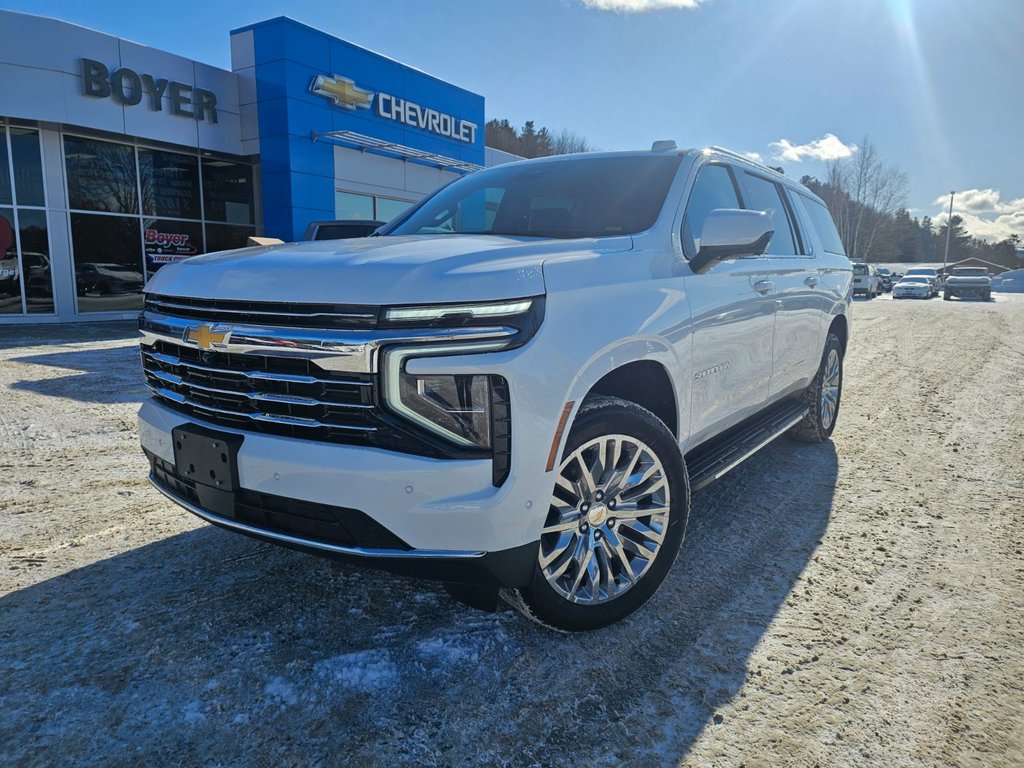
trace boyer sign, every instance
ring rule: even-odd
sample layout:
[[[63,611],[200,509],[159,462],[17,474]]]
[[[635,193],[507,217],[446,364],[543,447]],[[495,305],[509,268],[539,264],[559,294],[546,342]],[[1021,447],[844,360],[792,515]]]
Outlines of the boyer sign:
[[[163,111],[165,103],[169,112],[174,115],[217,124],[217,97],[212,91],[176,81],[156,77],[150,74],[140,74],[126,67],[121,67],[112,71],[101,62],[85,58],[81,58],[81,70],[84,95],[96,98],[111,98],[125,106],[139,105],[144,100],[152,111]]]

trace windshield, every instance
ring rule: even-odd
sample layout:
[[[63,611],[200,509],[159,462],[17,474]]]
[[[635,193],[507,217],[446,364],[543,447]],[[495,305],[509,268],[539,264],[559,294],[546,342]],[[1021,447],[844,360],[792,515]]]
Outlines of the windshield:
[[[905,277],[899,281],[902,283],[929,283],[927,277],[921,276],[911,276],[909,277]]]
[[[633,234],[649,229],[657,218],[681,159],[679,155],[632,155],[617,157],[583,157],[552,162],[513,164],[493,168],[468,175],[441,190],[384,233],[390,235],[441,234],[482,234],[555,238],[584,238]]]
[[[863,264],[853,264],[853,273],[856,275],[864,275],[868,274],[868,269],[867,265]]]
[[[984,277],[988,276],[988,271],[984,268],[957,268],[952,270],[951,275],[954,276],[980,277]]]
[[[907,275],[918,275],[933,276],[937,274],[935,270],[929,269],[913,269],[908,271]]]

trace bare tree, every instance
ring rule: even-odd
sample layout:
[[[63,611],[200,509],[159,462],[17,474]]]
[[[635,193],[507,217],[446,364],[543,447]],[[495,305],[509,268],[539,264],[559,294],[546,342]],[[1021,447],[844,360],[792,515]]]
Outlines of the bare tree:
[[[907,174],[895,167],[886,165],[869,137],[865,137],[857,151],[851,158],[843,161],[835,160],[829,163],[827,171],[829,198],[826,202],[835,220],[845,247],[850,258],[857,261],[864,261],[870,258],[878,237],[897,210],[904,206],[908,190]]]
[[[593,150],[586,138],[578,134],[567,129],[563,129],[558,134],[554,135],[551,141],[551,150],[554,155],[588,152]]]

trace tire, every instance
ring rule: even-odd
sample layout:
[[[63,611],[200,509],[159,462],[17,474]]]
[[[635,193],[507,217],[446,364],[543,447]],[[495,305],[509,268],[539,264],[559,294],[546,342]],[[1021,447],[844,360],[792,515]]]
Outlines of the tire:
[[[827,338],[818,372],[810,386],[806,389],[801,399],[808,407],[808,411],[800,422],[790,429],[789,436],[802,441],[818,443],[827,441],[833,433],[839,413],[842,391],[843,351],[839,337],[833,333],[829,333]],[[826,396],[833,404],[831,408],[826,407]]]
[[[628,401],[610,397],[593,397],[584,402],[573,423],[557,473],[530,586],[501,591],[502,597],[532,620],[552,629],[567,632],[592,630],[617,622],[645,604],[666,578],[680,550],[689,512],[689,486],[686,468],[676,440],[664,423],[648,410]],[[593,487],[587,487],[591,472],[583,473],[586,465],[596,476]],[[636,514],[646,510],[658,510],[649,515]],[[616,510],[630,518],[617,519]],[[612,451],[619,459],[611,466]],[[634,507],[628,513],[622,505]]]
[[[945,291],[943,297],[945,301],[950,301],[951,299],[951,294],[947,291]]]

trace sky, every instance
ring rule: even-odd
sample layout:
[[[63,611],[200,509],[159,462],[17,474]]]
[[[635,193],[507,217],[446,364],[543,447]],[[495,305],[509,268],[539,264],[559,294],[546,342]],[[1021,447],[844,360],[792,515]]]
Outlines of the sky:
[[[517,125],[531,119],[554,130],[571,129],[601,149],[641,149],[657,139],[673,139],[681,146],[718,145],[757,156],[793,177],[824,175],[826,160],[854,155],[867,135],[886,161],[908,173],[910,188],[907,204],[913,214],[943,221],[951,189],[958,191],[956,209],[972,234],[998,240],[1024,228],[1024,0],[501,0],[343,0],[332,2],[255,0],[239,3],[181,0],[156,8],[110,0],[0,0],[0,7],[57,17],[214,65],[230,68],[229,31],[249,23],[285,15],[386,55],[485,96],[487,118],[507,118]]]

